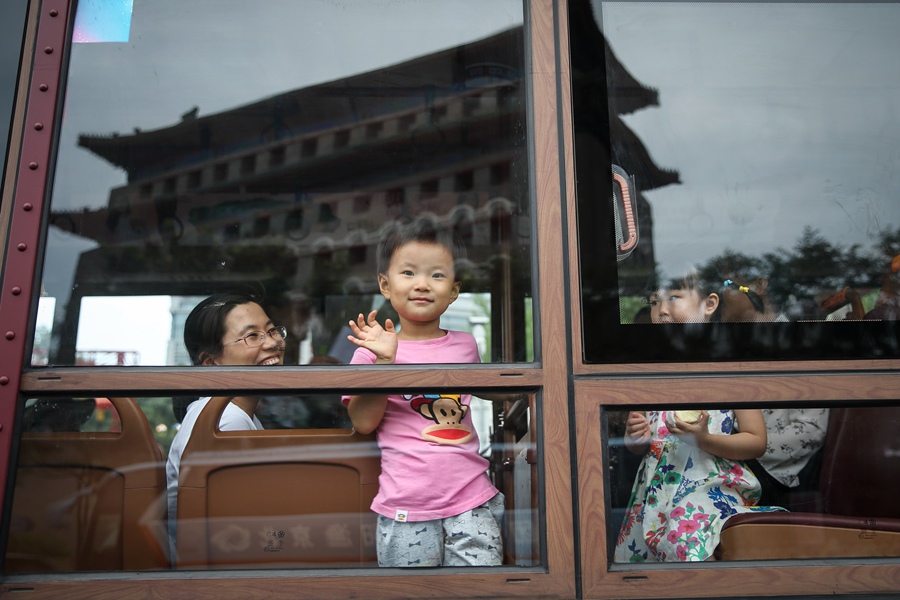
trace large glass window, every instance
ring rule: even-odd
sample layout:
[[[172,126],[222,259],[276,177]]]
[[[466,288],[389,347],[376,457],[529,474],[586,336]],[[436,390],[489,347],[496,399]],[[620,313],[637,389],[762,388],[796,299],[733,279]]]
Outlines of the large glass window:
[[[258,397],[257,417],[264,429],[219,431],[219,416],[233,407],[228,398],[166,397],[34,397],[23,401],[21,434],[11,504],[8,544],[3,569],[8,574],[125,570],[306,568],[376,568],[376,515],[369,507],[378,492],[382,457],[374,436],[355,433],[338,398],[311,393],[291,396],[270,394]],[[427,430],[437,440],[443,431],[465,431],[479,441],[474,450],[481,456],[491,482],[505,495],[498,517],[504,566],[535,566],[541,561],[536,422],[537,395],[511,392],[497,402],[466,394],[466,418],[452,424],[438,418]],[[439,392],[414,395],[424,403],[460,397]],[[189,444],[177,432],[189,426]],[[422,428],[429,422],[423,409]]]
[[[5,157],[8,146],[11,119],[16,89],[16,83],[19,71],[23,36],[23,28],[26,10],[26,1],[9,1],[0,5],[0,28],[1,33],[0,38],[0,147]],[[5,174],[5,168],[0,170],[0,178]],[[0,190],[4,180],[0,179]]]
[[[136,1],[113,13],[99,3],[79,2],[65,75],[65,96],[60,115],[30,368],[115,367],[78,370],[102,389],[127,366],[175,366],[134,397],[56,378],[49,392],[31,390],[20,397],[4,572],[13,574],[184,569],[331,568],[376,566],[376,511],[405,526],[430,523],[435,564],[400,563],[395,549],[390,566],[546,566],[538,463],[540,383],[432,384],[423,389],[350,370],[278,369],[274,366],[349,364],[356,347],[349,339],[357,315],[377,310],[380,324],[434,323],[432,307],[447,299],[439,327],[468,335],[436,333],[425,342],[450,340],[437,359],[414,356],[400,364],[533,361],[533,263],[523,2],[511,0],[406,3],[277,1]],[[415,288],[453,287],[443,298],[426,291],[401,295],[409,310],[394,309],[379,275],[385,259],[375,251],[388,228],[426,222],[452,233],[462,250],[428,264],[429,280]],[[465,547],[443,555],[441,519],[460,516],[462,531],[489,543],[481,559],[463,559]],[[370,432],[351,419],[353,395],[385,396],[393,406]],[[412,273],[415,254],[391,278]],[[399,497],[408,503],[389,511],[385,506]],[[426,499],[404,497],[414,485]],[[413,247],[431,258],[435,246]],[[304,390],[303,371],[314,379]]]
[[[42,309],[35,340],[34,366],[109,364],[185,365],[180,326],[193,301],[217,291],[254,287],[288,332],[286,364],[347,362],[353,349],[346,341],[348,319],[377,308],[381,321],[392,313],[377,287],[375,249],[384,224],[427,217],[456,232],[466,247],[468,264],[460,298],[445,315],[446,327],[472,332],[483,342],[482,361],[531,361],[532,252],[526,145],[525,74],[522,2],[510,0],[405,3],[264,1],[136,2],[131,12],[93,15],[99,3],[82,3],[75,20],[41,284]]]
[[[895,31],[900,21],[900,4],[888,3],[575,2],[570,3],[572,73],[585,360],[591,362],[734,359],[885,358],[900,356],[897,327],[900,302],[900,206],[896,198],[899,75],[891,59],[900,48]]]

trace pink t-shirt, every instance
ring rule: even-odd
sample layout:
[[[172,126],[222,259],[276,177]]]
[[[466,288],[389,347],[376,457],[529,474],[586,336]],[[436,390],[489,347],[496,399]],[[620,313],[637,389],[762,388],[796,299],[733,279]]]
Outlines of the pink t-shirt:
[[[394,520],[414,522],[440,519],[457,515],[481,505],[498,493],[487,475],[488,461],[478,453],[479,443],[469,407],[471,396],[447,393],[426,395],[414,393],[388,396],[388,404],[383,418],[375,433],[382,453],[379,491],[371,506],[374,512]],[[448,331],[446,336],[432,340],[399,342],[395,364],[454,363],[480,363],[475,339],[468,333]],[[374,364],[375,356],[364,348],[357,348],[350,364]],[[347,404],[349,397],[345,396],[342,401]]]

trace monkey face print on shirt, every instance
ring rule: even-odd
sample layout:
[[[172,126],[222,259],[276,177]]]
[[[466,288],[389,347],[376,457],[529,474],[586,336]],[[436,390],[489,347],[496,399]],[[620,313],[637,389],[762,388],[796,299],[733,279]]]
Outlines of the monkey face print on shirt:
[[[473,437],[472,429],[461,422],[470,407],[461,403],[461,396],[457,394],[426,394],[403,396],[410,401],[410,406],[424,418],[434,423],[423,429],[421,435],[424,440],[441,444],[452,445],[465,443]]]

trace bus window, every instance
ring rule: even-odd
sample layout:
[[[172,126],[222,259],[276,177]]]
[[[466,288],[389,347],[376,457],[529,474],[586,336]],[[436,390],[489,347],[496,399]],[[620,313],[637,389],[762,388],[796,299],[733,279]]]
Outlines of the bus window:
[[[0,38],[0,79],[2,90],[0,94],[0,146],[5,157],[8,147],[9,135],[16,89],[16,75],[21,57],[23,24],[26,12],[26,1],[4,3],[0,8],[0,21],[3,32]],[[4,172],[0,169],[0,178],[4,176]],[[4,180],[0,179],[0,189]]]
[[[896,431],[900,421],[900,408],[893,406],[854,406],[768,406],[759,411],[767,436],[765,450],[759,458],[744,460],[717,458],[700,448],[688,435],[674,435],[671,428],[695,418],[702,408],[707,431],[717,434],[741,432],[741,410],[716,407],[645,407],[607,412],[610,503],[607,549],[613,563],[765,560],[900,556],[900,512],[890,499],[895,495],[900,467]],[[645,417],[650,428],[649,445],[641,446],[627,432]]]
[[[895,197],[896,134],[900,124],[893,108],[900,99],[900,78],[889,57],[899,48],[894,29],[900,21],[900,5],[893,3],[776,3],[594,2],[570,2],[571,48],[579,228],[581,260],[584,360],[589,363],[739,359],[897,358],[900,305],[900,207]]]
[[[356,568],[377,566],[374,539],[377,515],[369,508],[379,489],[381,454],[374,435],[360,435],[339,418],[316,427],[218,431],[219,416],[231,406],[228,398],[102,398],[64,399],[40,397],[25,401],[4,571],[8,573],[36,573],[135,570],[263,568]],[[472,392],[460,423],[428,426],[427,410],[421,409],[423,430],[438,440],[440,427],[456,432],[468,429],[491,484],[504,494],[500,519],[503,565],[534,566],[541,563],[538,461],[537,394],[505,389],[490,402]],[[309,396],[259,398],[277,406],[303,405]],[[171,530],[167,486],[175,496],[176,526]],[[189,444],[172,440],[184,423],[190,424]],[[339,395],[332,398],[331,414],[343,413]],[[319,413],[329,410],[319,396]],[[178,465],[172,485],[172,461]],[[440,392],[418,397],[442,397]]]
[[[112,37],[76,35],[71,49],[41,281],[43,295],[54,302],[47,324],[36,331],[34,366],[137,365],[184,365],[179,318],[194,300],[222,290],[251,287],[265,294],[267,308],[290,332],[286,364],[339,364],[348,362],[347,321],[376,308],[382,320],[392,313],[377,287],[376,248],[385,224],[427,218],[456,233],[468,250],[462,294],[446,316],[446,327],[481,333],[483,362],[533,361],[531,333],[532,268],[531,205],[528,174],[524,18],[522,1],[390,4],[275,1],[258,6],[234,0],[209,6],[171,1],[135,2],[128,24]]]

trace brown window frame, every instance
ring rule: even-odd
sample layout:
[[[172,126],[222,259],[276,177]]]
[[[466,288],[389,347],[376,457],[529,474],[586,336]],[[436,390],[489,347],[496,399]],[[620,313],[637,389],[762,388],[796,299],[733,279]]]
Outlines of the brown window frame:
[[[604,441],[601,434],[602,410],[637,404],[718,403],[726,390],[743,389],[742,401],[758,403],[787,402],[810,405],[838,401],[896,401],[900,383],[900,360],[876,360],[586,365],[583,359],[575,217],[575,183],[566,0],[531,0],[526,3],[531,76],[532,187],[535,205],[539,318],[535,318],[536,363],[421,370],[404,368],[369,371],[365,388],[358,381],[359,371],[302,367],[303,389],[365,389],[414,386],[539,389],[542,395],[540,460],[545,501],[545,565],[539,568],[449,569],[426,573],[385,574],[372,571],[330,571],[322,575],[286,571],[197,573],[108,574],[5,577],[0,586],[0,596],[13,590],[32,590],[31,597],[119,596],[127,593],[204,596],[243,597],[251,590],[264,590],[269,597],[427,597],[439,589],[444,595],[462,597],[688,597],[711,593],[723,576],[720,565],[687,565],[668,569],[609,567],[605,549],[608,524],[604,511]],[[0,343],[0,480],[6,481],[13,452],[16,410],[22,396],[102,391],[134,395],[179,391],[209,391],[209,373],[183,368],[23,368],[29,346],[28,333],[37,299],[34,276],[38,268],[41,224],[47,196],[47,177],[60,95],[58,91],[71,6],[69,0],[46,0],[30,3],[25,51],[0,214],[0,232],[8,243],[0,249],[4,267],[0,301]],[[740,595],[794,595],[893,592],[900,587],[900,572],[895,561],[868,562],[846,560],[831,564],[769,563],[727,568],[728,580],[739,586]],[[301,368],[286,368],[265,374],[221,368],[214,373],[218,389],[280,389],[296,387]]]
[[[28,589],[34,597],[118,595],[122,593],[213,595],[220,597],[244,597],[248,589],[265,590],[269,597],[413,597],[433,595],[435,588],[450,596],[536,597],[574,597],[576,573],[568,421],[566,340],[557,333],[566,331],[562,231],[556,110],[530,109],[535,133],[533,191],[538,206],[535,212],[541,239],[535,260],[540,273],[538,292],[542,308],[550,316],[535,326],[535,337],[543,342],[536,363],[429,369],[398,368],[369,370],[365,385],[360,385],[359,369],[289,368],[265,373],[217,367],[214,381],[218,390],[297,388],[301,370],[303,390],[364,390],[423,386],[539,390],[544,399],[539,450],[545,496],[545,532],[570,532],[563,535],[546,535],[542,566],[531,568],[511,567],[471,570],[449,569],[398,574],[370,570],[328,571],[324,575],[295,571],[172,572],[139,574],[45,575],[5,576],[0,593]],[[20,78],[28,92],[20,97],[13,130],[16,142],[7,159],[18,186],[4,201],[4,223],[13,234],[4,258],[4,292],[0,313],[0,326],[7,332],[0,367],[0,480],[7,481],[14,454],[16,408],[23,398],[36,395],[110,393],[135,396],[164,392],[211,392],[209,375],[189,368],[23,368],[29,347],[28,334],[37,300],[35,276],[40,267],[41,219],[49,208],[48,179],[51,174],[53,139],[62,100],[61,88],[74,8],[72,0],[48,0],[32,3],[27,26],[35,52],[25,55]],[[558,33],[554,28],[554,6],[550,0],[526,2],[526,26],[532,39],[530,60],[534,78],[531,92],[532,106],[553,107],[556,102],[556,53]],[[549,333],[540,336],[539,326]]]

